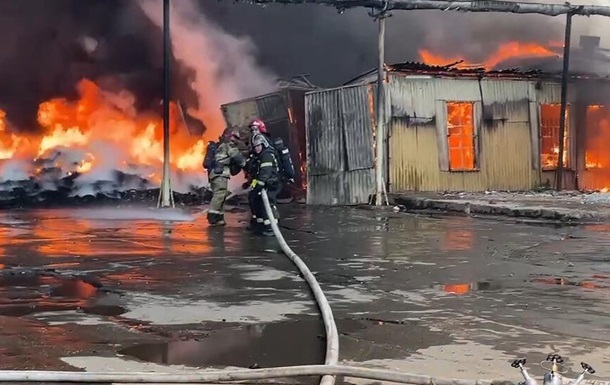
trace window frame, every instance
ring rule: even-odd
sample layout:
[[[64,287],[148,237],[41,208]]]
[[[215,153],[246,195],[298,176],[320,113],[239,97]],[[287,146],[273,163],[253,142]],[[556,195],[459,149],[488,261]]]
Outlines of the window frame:
[[[480,100],[464,99],[452,99],[448,100],[436,100],[436,116],[437,144],[439,151],[439,167],[441,171],[460,174],[475,172],[480,172],[481,161],[480,138],[481,116],[482,106]],[[473,130],[474,152],[474,169],[451,169],[450,158],[449,139],[450,137],[447,119],[448,115],[448,104],[453,103],[469,103],[473,105]]]
[[[564,170],[573,171],[575,162],[574,135],[575,134],[574,127],[574,119],[573,106],[569,102],[566,109],[567,118],[566,116],[566,140],[568,148],[566,152],[566,157],[564,160]],[[538,117],[538,155],[537,153],[539,168],[544,172],[552,172],[557,171],[558,166],[544,166],[542,158],[543,154],[542,150],[543,146],[543,117],[542,110],[544,105],[560,106],[560,103],[554,102],[539,102],[537,107]],[[559,136],[559,124],[557,127],[557,136]]]

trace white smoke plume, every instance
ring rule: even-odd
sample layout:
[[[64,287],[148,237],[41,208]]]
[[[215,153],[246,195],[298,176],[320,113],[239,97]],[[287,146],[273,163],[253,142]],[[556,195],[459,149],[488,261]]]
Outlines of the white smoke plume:
[[[142,160],[139,153],[134,159],[133,149],[124,143],[117,143],[126,138],[133,138],[134,126],[125,119],[119,127],[116,121],[106,119],[117,111],[123,117],[137,119],[142,112],[136,107],[137,97],[110,76],[98,81],[100,110],[90,116],[87,125],[94,133],[81,143],[66,143],[60,148],[53,148],[44,153],[45,163],[36,165],[24,158],[16,156],[12,159],[0,163],[0,182],[15,181],[24,181],[42,167],[54,167],[60,169],[37,177],[42,189],[56,189],[54,182],[78,170],[82,163],[91,160],[92,167],[74,180],[74,195],[80,196],[104,192],[155,187],[158,182],[143,183],[140,178],[128,178],[117,185],[117,171],[146,178],[154,173],[158,177],[161,171],[162,142],[140,143],[139,147],[148,149],[146,153],[154,158]],[[193,153],[202,157],[205,148],[203,140],[216,140],[226,126],[220,108],[222,104],[274,91],[276,87],[275,76],[257,63],[255,46],[248,38],[231,35],[207,18],[197,6],[195,0],[171,1],[172,55],[185,67],[191,69],[190,86],[197,96],[197,107],[187,112],[202,120],[207,128],[202,141],[193,146],[187,155]],[[204,186],[208,184],[204,170],[198,167],[197,171],[184,172],[176,171],[172,173],[172,188],[178,192],[186,192],[193,186]],[[162,25],[162,3],[158,0],[140,0],[124,8],[124,14],[134,16],[134,9],[139,7],[150,21],[160,29]],[[100,50],[100,41],[85,35],[77,38],[78,44],[91,56]],[[239,191],[243,178],[232,178],[230,189],[235,192]],[[117,132],[123,132],[123,139],[113,136]],[[173,143],[185,139],[183,134],[181,138],[175,138]],[[132,32],[141,31],[145,30],[134,27]],[[3,186],[9,189],[14,185],[9,183]]]
[[[205,122],[210,132],[206,133],[206,138],[215,140],[226,127],[220,108],[222,104],[276,91],[277,78],[257,63],[255,46],[249,38],[233,36],[207,18],[197,6],[195,0],[170,1],[170,26],[173,56],[195,72],[191,85],[198,97],[198,109],[188,112]],[[140,0],[139,5],[147,16],[161,29],[163,23],[162,0]],[[231,178],[230,190],[238,190],[243,181],[241,177]]]
[[[239,37],[229,34],[207,18],[196,5],[196,0],[171,1],[170,21],[173,55],[181,62],[195,71],[195,75],[191,85],[199,97],[199,108],[193,114],[215,129],[218,134],[225,125],[219,108],[222,104],[274,91],[276,87],[276,78],[256,62],[256,49],[248,37]],[[162,2],[158,0],[140,0],[139,4],[147,16],[158,26],[162,27]]]

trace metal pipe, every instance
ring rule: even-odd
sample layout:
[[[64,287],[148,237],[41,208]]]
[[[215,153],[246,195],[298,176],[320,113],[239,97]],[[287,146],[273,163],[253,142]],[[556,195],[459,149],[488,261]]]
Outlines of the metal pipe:
[[[568,3],[560,4],[553,4],[517,2],[498,0],[488,0],[484,1],[474,0],[232,0],[236,2],[255,2],[259,4],[273,3],[284,4],[320,4],[332,6],[341,10],[358,7],[381,9],[387,6],[387,10],[434,10],[468,12],[491,12],[525,14],[540,14],[550,16],[555,16],[566,14],[589,16],[595,15],[610,16],[610,7],[598,5],[573,5]]]
[[[571,37],[572,19],[573,15],[569,13],[566,20],[565,37],[563,59],[562,81],[561,88],[561,102],[560,115],[559,138],[559,142],[558,149],[559,149],[557,170],[556,177],[556,190],[563,190],[564,156],[564,147],[566,123],[567,97],[568,95],[569,68]]]
[[[0,382],[45,382],[68,383],[119,383],[123,384],[132,383],[164,384],[177,383],[212,383],[279,378],[314,376],[341,376],[416,385],[517,385],[516,381],[509,381],[505,379],[491,380],[479,380],[440,378],[388,370],[336,365],[312,365],[261,369],[231,369],[219,371],[198,372],[186,374],[150,372],[96,372],[29,371],[0,371]],[[580,384],[595,385],[610,385],[610,381],[585,380]]]
[[[164,89],[163,98],[163,148],[164,152],[163,165],[163,176],[160,191],[158,206],[163,208],[174,207],[173,193],[171,187],[170,152],[170,101],[171,94],[170,83],[171,47],[170,22],[170,5],[169,0],[163,0],[163,67],[164,65],[163,78]]]
[[[384,166],[385,154],[384,138],[385,126],[385,16],[383,10],[378,17],[379,26],[378,39],[378,69],[376,119],[376,198],[375,205],[379,206],[383,205],[383,194],[385,190]]]
[[[325,365],[337,365],[339,356],[339,338],[338,331],[330,305],[314,275],[296,253],[294,253],[285,240],[278,226],[277,221],[272,219],[274,216],[272,208],[268,198],[267,192],[263,189],[261,193],[267,215],[271,220],[271,226],[284,254],[295,264],[310,287],[321,313],[325,328],[326,334],[326,354]],[[320,381],[320,385],[335,385],[335,377],[331,375],[324,375]]]

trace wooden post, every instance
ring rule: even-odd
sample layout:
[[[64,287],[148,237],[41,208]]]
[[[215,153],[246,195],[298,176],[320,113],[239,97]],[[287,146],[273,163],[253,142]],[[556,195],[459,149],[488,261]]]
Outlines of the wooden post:
[[[565,32],[565,37],[563,59],[563,65],[561,91],[560,125],[559,128],[559,140],[558,149],[559,149],[557,170],[556,173],[556,190],[560,191],[563,187],[564,160],[564,144],[566,132],[566,117],[568,92],[569,72],[570,49],[571,41],[572,14],[570,12],[567,16]]]

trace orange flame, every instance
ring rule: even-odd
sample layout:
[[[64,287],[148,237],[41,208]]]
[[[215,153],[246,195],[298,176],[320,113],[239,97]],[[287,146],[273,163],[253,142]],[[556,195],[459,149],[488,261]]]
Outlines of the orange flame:
[[[464,56],[460,55],[447,57],[441,55],[435,54],[428,50],[423,49],[419,51],[420,58],[425,64],[437,66],[443,66],[459,62],[461,62],[454,67],[458,68],[481,67],[490,70],[496,67],[500,64],[510,59],[540,58],[558,56],[557,53],[541,44],[512,41],[502,44],[490,55],[484,61],[477,63],[467,60]],[[557,42],[551,42],[548,46],[555,46]]]
[[[53,99],[40,104],[36,120],[43,129],[43,134],[38,136],[19,134],[11,131],[7,114],[0,110],[0,159],[33,160],[51,155],[56,150],[67,149],[77,149],[85,154],[72,171],[86,173],[107,162],[127,166],[132,164],[158,167],[163,161],[162,120],[156,113],[137,113],[133,105],[133,96],[124,92],[118,95],[111,95],[105,92],[90,80],[84,79],[78,83],[80,98],[76,103],[62,98]],[[211,127],[211,132],[207,132],[204,137],[194,137],[190,135],[179,114],[177,105],[171,103],[170,111],[171,149],[170,147],[171,164],[174,170],[185,172],[203,172],[202,165],[206,142],[218,133],[220,127]],[[113,149],[113,153],[98,149],[102,144]]]

